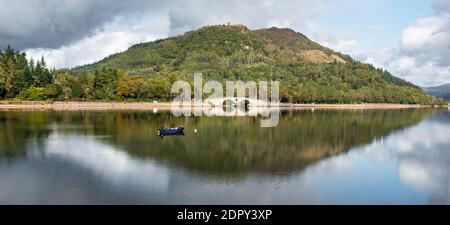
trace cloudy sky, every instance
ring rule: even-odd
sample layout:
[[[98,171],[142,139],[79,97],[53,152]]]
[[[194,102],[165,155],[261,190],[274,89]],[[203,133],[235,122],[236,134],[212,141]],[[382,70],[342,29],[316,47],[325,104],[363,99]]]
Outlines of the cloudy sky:
[[[273,26],[288,27],[305,34],[317,42],[350,55],[359,60],[387,69],[398,76],[423,86],[429,86],[450,82],[450,0],[301,0],[231,0],[227,1],[203,0],[19,0],[0,0],[0,47],[4,48],[8,44],[27,52],[28,56],[37,58],[44,54],[50,67],[63,68],[94,62],[113,53],[126,50],[131,45],[179,34],[209,24],[239,23],[244,24],[253,29]]]

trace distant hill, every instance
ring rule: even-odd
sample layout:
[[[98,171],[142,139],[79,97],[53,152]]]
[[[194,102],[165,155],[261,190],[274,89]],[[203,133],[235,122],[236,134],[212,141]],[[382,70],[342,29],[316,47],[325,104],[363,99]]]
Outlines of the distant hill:
[[[438,100],[427,95],[423,90],[411,83],[396,77],[388,72],[354,60],[349,56],[322,46],[300,33],[288,28],[278,28],[274,27],[265,29],[251,30],[242,25],[217,25],[204,27],[175,37],[135,45],[123,52],[115,54],[95,63],[74,68],[70,70],[62,70],[65,74],[70,73],[80,76],[94,74],[106,69],[118,70],[128,76],[155,83],[159,85],[150,96],[145,93],[137,93],[123,96],[146,96],[153,98],[169,98],[155,94],[158,90],[170,88],[169,81],[180,80],[191,80],[193,72],[202,72],[205,79],[212,79],[224,82],[226,80],[279,80],[281,84],[281,100],[285,102],[315,103],[355,103],[362,102],[385,103],[421,103],[430,104]],[[132,88],[122,88],[127,91]],[[110,89],[116,87],[112,85]]]
[[[445,84],[433,87],[425,87],[423,88],[429,95],[445,99],[450,100],[450,82],[449,84]]]

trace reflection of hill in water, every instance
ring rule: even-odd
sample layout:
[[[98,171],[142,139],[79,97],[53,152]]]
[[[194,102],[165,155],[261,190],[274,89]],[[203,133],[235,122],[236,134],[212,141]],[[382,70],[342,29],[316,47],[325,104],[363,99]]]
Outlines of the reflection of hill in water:
[[[374,140],[390,133],[417,123],[430,114],[431,110],[394,110],[370,111],[316,111],[284,112],[277,127],[273,128],[260,128],[258,119],[250,117],[228,118],[215,117],[187,118],[175,118],[170,113],[128,112],[33,112],[22,113],[0,112],[0,146],[9,146],[14,141],[33,137],[44,138],[52,131],[51,124],[57,124],[56,129],[61,133],[74,133],[84,135],[110,135],[104,140],[136,157],[157,159],[182,168],[202,173],[221,175],[237,175],[252,172],[260,172],[278,174],[287,174],[299,170],[312,163],[347,151],[353,147],[367,144]],[[167,137],[162,140],[156,135],[156,130],[162,126],[184,125],[186,129],[186,137]],[[22,151],[13,151],[6,149],[0,149],[0,155],[18,155]],[[23,141],[19,141],[15,149],[26,149]],[[192,132],[195,127],[200,131],[197,135]],[[31,129],[21,129],[27,126]]]
[[[152,145],[154,129],[150,129],[148,139],[137,137],[133,131],[124,129],[117,129],[120,133],[116,143],[134,154],[144,157],[153,157],[168,161],[173,164],[196,171],[220,174],[231,174],[262,171],[266,173],[284,174],[299,170],[311,163],[346,151],[352,147],[369,143],[373,140],[396,130],[404,128],[420,121],[427,115],[429,111],[413,111],[326,111],[289,113],[280,118],[280,124],[274,128],[259,128],[259,122],[252,118],[239,118],[235,119],[213,118],[189,119],[184,124],[188,131],[185,137],[168,138],[156,145]],[[194,127],[200,132],[196,135],[188,132]],[[122,118],[124,123],[133,123],[134,120],[129,120]],[[144,128],[137,133],[147,133]],[[142,127],[135,123],[135,128]]]

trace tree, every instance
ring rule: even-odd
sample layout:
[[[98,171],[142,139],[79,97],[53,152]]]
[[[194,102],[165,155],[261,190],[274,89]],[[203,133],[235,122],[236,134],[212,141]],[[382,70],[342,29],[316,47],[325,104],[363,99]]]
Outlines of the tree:
[[[116,92],[117,96],[121,98],[127,98],[131,96],[131,88],[130,88],[128,79],[125,77],[124,77],[118,80],[117,87]]]
[[[21,98],[24,99],[32,101],[46,100],[45,88],[41,87],[31,87],[23,91],[21,95],[22,95]]]
[[[46,67],[46,64],[44,58],[43,56],[40,61],[39,59],[33,69],[33,74],[32,76],[34,80],[34,85],[38,87],[44,87],[52,83],[53,83],[53,77],[50,72]]]
[[[13,84],[12,95],[15,96],[21,92],[21,91],[26,89],[31,86],[32,82],[32,75],[29,68],[25,53],[22,53],[16,52],[16,57],[15,72],[13,80]]]
[[[6,96],[9,97],[14,97],[13,88],[13,82],[15,70],[15,63],[16,59],[15,57],[16,55],[13,49],[8,45],[4,55],[4,67],[6,71],[5,76],[5,84]]]
[[[61,95],[62,91],[61,87],[59,85],[55,84],[49,84],[45,89],[45,94],[47,98],[51,98],[52,99],[56,98]]]
[[[6,94],[6,88],[5,84],[6,78],[6,66],[4,62],[4,58],[5,58],[3,53],[0,49],[0,98],[5,98]]]

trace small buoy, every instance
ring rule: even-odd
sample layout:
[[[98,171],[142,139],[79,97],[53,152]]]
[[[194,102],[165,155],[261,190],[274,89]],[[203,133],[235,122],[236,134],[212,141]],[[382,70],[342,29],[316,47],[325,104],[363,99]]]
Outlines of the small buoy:
[[[194,133],[197,133],[197,129],[194,129]]]

